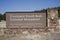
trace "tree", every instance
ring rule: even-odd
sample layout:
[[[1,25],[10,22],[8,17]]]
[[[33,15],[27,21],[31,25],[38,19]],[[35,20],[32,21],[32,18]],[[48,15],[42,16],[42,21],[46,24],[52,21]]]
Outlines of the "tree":
[[[6,14],[3,14],[3,20],[7,21],[6,20]]]
[[[40,12],[45,13],[46,13],[46,10],[48,9],[45,9],[41,10],[37,10],[33,12],[35,12],[42,13]]]
[[[0,21],[4,19],[1,17],[3,17],[1,13],[0,16]]]
[[[58,16],[60,19],[60,7],[58,7]]]

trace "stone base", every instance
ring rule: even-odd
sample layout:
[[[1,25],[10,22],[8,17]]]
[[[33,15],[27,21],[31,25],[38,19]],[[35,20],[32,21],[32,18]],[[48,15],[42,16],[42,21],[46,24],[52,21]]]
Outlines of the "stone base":
[[[5,28],[7,29],[0,29],[0,35],[10,36],[23,35],[27,34],[25,35],[30,34],[31,35],[44,33],[51,32],[56,32],[57,30],[58,29],[53,29],[49,28],[47,30],[45,29],[9,29]],[[60,30],[58,30],[58,31],[59,31]]]

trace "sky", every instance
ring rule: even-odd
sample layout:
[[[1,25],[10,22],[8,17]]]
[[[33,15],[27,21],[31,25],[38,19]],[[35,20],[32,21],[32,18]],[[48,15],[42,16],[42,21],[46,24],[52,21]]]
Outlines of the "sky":
[[[56,7],[60,6],[60,0],[0,0],[0,13],[3,14],[6,12],[16,12],[14,11],[18,12],[29,11],[39,10],[49,8]]]

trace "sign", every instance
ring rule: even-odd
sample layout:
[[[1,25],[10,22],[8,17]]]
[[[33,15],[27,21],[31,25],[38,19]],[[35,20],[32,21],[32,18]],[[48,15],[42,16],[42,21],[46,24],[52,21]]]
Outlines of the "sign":
[[[6,15],[6,26],[9,28],[45,28],[46,26],[46,13],[39,13],[27,12],[7,12]]]

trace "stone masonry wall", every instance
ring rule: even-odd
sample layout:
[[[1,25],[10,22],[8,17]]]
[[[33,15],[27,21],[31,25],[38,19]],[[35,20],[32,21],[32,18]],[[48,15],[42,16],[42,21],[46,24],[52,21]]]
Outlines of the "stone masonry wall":
[[[58,29],[58,10],[56,9],[48,9],[47,12],[48,16],[47,20],[48,18],[48,30],[52,31],[56,31],[54,30]]]

